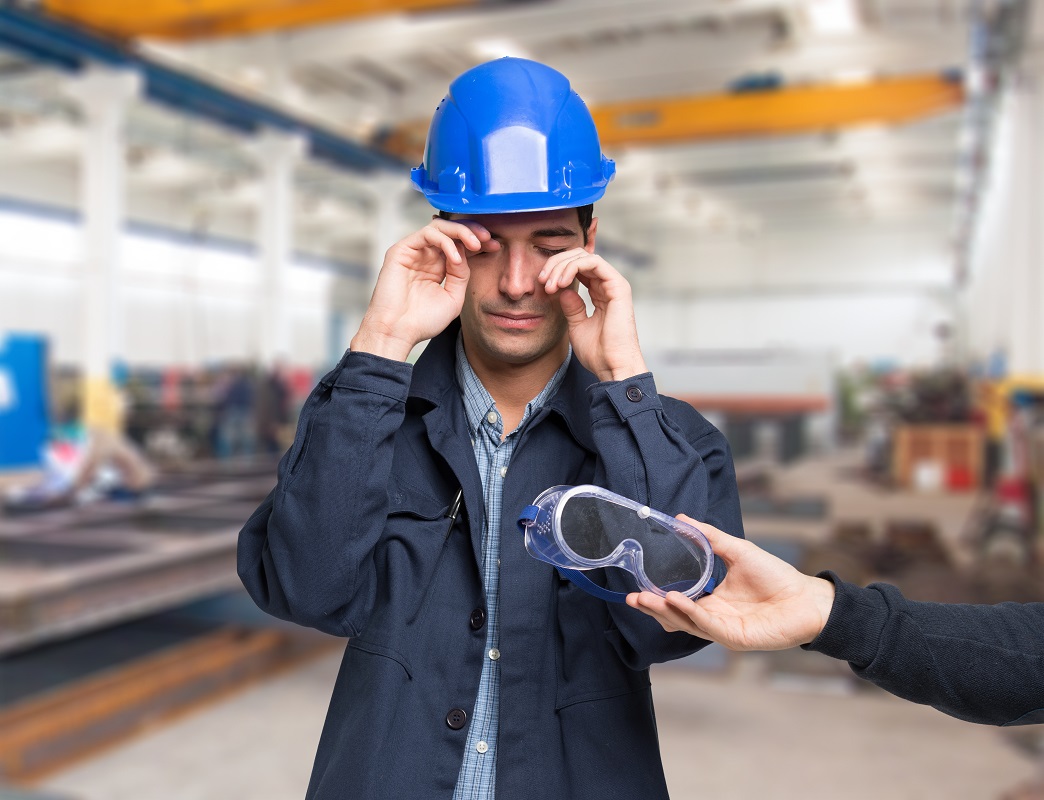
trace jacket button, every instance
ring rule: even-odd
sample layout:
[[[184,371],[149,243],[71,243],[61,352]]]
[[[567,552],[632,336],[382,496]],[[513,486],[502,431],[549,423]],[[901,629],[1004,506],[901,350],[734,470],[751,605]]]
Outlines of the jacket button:
[[[463,728],[467,720],[467,714],[463,709],[455,708],[449,711],[446,717],[446,723],[450,729],[457,730]]]
[[[470,613],[469,623],[472,630],[478,631],[484,626],[486,619],[486,611],[482,608],[476,608]]]
[[[639,402],[643,398],[643,394],[639,387],[635,386],[631,386],[626,389],[626,397],[633,402]]]

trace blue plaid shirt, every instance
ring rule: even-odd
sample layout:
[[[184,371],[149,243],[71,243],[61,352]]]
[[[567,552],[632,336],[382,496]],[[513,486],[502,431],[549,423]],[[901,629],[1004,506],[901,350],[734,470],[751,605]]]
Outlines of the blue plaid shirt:
[[[495,792],[497,740],[498,736],[500,681],[499,658],[499,561],[503,482],[520,433],[528,421],[556,392],[563,379],[571,357],[571,349],[564,362],[541,392],[527,406],[518,427],[502,441],[503,421],[493,399],[474,372],[464,353],[462,338],[458,336],[456,348],[456,376],[462,395],[478,468],[482,482],[485,508],[481,567],[487,602],[487,622],[486,652],[476,703],[472,714],[464,756],[454,794],[454,800],[493,800]]]

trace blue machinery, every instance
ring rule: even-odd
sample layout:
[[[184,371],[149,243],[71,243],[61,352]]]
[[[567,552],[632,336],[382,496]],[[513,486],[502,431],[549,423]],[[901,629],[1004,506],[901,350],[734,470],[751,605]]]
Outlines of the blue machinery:
[[[0,336],[0,470],[39,466],[42,460],[43,448],[48,435],[48,404],[46,388],[46,342],[42,337],[25,335],[10,335],[6,339]]]

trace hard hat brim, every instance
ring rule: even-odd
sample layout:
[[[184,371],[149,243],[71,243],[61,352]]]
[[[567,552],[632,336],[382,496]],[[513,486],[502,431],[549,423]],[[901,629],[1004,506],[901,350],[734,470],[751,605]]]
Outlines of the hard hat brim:
[[[557,198],[545,192],[495,195],[471,195],[432,193],[426,192],[414,183],[414,188],[423,193],[430,204],[438,210],[450,213],[467,215],[517,213],[555,210],[580,207],[594,203],[604,195],[606,189],[605,185],[567,193],[568,197]]]

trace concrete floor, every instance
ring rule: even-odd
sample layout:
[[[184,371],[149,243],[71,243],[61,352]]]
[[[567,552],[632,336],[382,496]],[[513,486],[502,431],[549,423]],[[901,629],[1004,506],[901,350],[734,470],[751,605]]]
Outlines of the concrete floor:
[[[766,679],[761,655],[734,656],[725,671],[711,672],[681,665],[657,667],[653,678],[664,763],[673,800],[706,800],[710,798],[846,798],[850,800],[908,799],[993,800],[1035,774],[1034,762],[1011,745],[1000,730],[961,723],[931,709],[906,703],[878,691],[854,691],[838,682],[818,681],[802,686],[779,686]],[[78,800],[290,800],[302,797],[340,656],[333,654],[150,732],[49,779],[40,788]]]
[[[796,798],[996,800],[1044,770],[1044,763],[1017,747],[1013,732],[958,722],[931,709],[901,701],[856,680],[843,664],[809,652],[735,655],[718,648],[697,659],[655,668],[653,681],[664,763],[674,800]],[[158,728],[52,777],[37,787],[79,800],[289,800],[303,795],[340,656],[337,652]],[[959,559],[967,560],[957,536],[972,504],[971,496],[885,492],[845,477],[858,463],[858,452],[806,461],[779,474],[775,485],[780,492],[827,494],[831,500],[830,518],[817,522],[753,518],[744,521],[753,540],[820,541],[837,519],[932,518]]]

